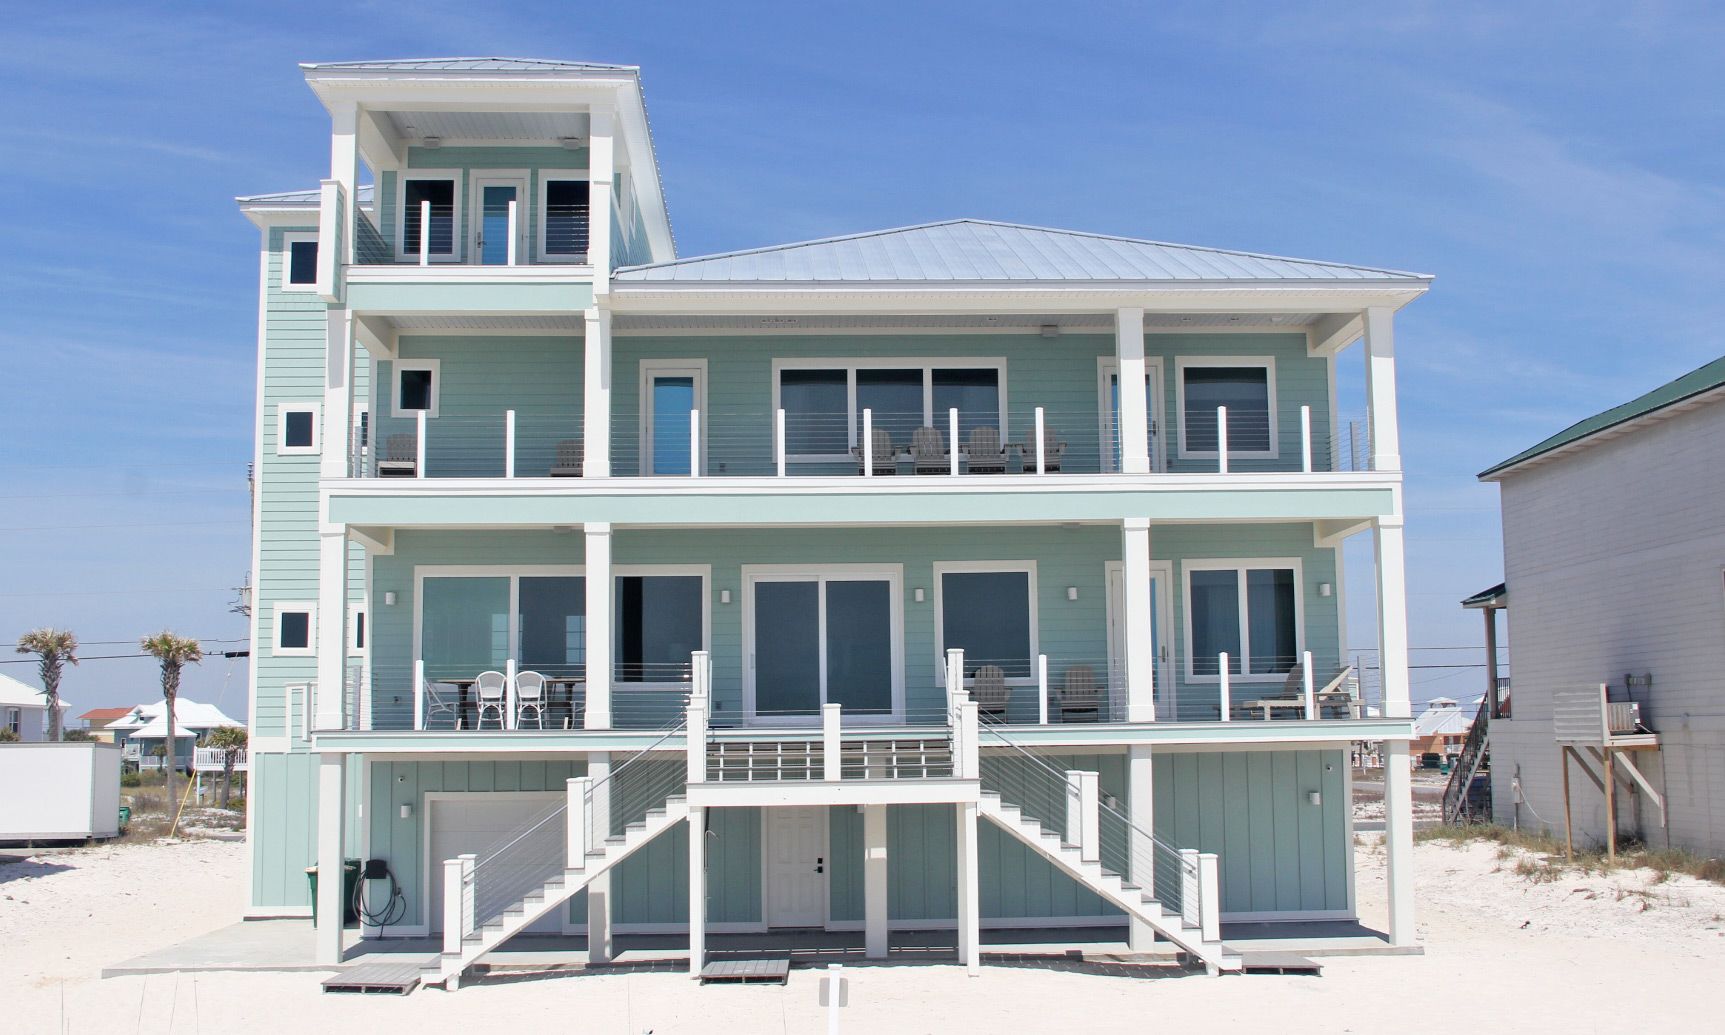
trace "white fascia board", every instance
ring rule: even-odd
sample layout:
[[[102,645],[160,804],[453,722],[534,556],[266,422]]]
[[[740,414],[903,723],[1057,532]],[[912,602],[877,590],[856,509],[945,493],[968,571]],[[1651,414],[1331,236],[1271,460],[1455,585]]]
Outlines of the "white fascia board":
[[[655,260],[668,261],[675,258],[675,245],[663,192],[656,150],[639,83],[633,91],[619,91],[618,118],[624,130],[620,142],[625,146],[616,148],[617,155],[628,159],[626,173],[632,181],[635,204],[639,206]],[[633,151],[637,143],[645,152],[645,161]]]
[[[615,312],[700,315],[716,312],[768,315],[797,313],[888,312],[900,315],[936,315],[987,312],[1092,312],[1130,307],[1154,312],[1273,312],[1324,313],[1372,307],[1401,308],[1425,292],[1426,285],[1387,284],[1320,287],[1273,282],[1220,283],[1206,286],[1187,283],[1127,285],[1091,282],[1030,282],[1025,284],[896,282],[888,284],[726,284],[722,282],[645,282],[613,279],[610,305]]]
[[[596,104],[614,104],[618,92],[638,82],[633,73],[584,72],[579,79],[521,75],[490,78],[480,75],[449,73],[349,72],[308,74],[307,83],[328,111],[352,102],[373,110],[404,111],[460,111],[563,112]]]

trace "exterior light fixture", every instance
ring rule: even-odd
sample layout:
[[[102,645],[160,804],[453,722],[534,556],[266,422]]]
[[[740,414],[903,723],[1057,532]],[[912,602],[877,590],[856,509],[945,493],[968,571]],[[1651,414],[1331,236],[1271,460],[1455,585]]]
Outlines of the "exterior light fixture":
[[[1323,582],[1318,585],[1318,590],[1320,597],[1327,598],[1331,596],[1333,591],[1332,584],[1328,582]]]
[[[721,589],[720,594],[720,603],[723,605],[727,605],[731,603],[731,594],[729,589]]]
[[[914,601],[919,603],[924,602],[925,596],[923,588],[918,587],[913,590]]]
[[[1317,790],[1306,791],[1306,799],[1308,804],[1316,806],[1321,804],[1321,792]]]
[[[397,602],[397,595],[395,591],[386,591],[384,594],[384,602],[386,606],[394,606]]]
[[[1066,596],[1069,601],[1078,601],[1078,588],[1075,586],[1068,586],[1066,589]]]

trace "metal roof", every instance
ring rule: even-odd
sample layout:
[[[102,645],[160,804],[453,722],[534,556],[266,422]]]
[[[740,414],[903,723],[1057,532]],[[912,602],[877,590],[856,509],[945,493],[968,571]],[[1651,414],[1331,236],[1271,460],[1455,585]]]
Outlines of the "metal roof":
[[[619,269],[613,279],[621,283],[708,282],[999,282],[1044,281],[1131,282],[1276,281],[1392,281],[1418,287],[1431,279],[1428,275],[973,219],[959,219]]]
[[[1461,601],[1461,605],[1465,608],[1481,609],[1486,608],[1501,608],[1507,606],[1507,591],[1505,583],[1500,583],[1494,586],[1479,592]]]
[[[476,73],[481,74],[542,74],[622,71],[638,73],[639,66],[562,60],[494,57],[447,57],[443,58],[392,59],[334,62],[302,62],[300,66],[307,74],[326,71]]]
[[[305,207],[315,209],[321,204],[319,189],[304,190],[273,193],[237,197],[236,201],[243,206],[252,205],[267,207]],[[373,203],[374,185],[367,184],[358,186],[355,191],[355,201],[362,206],[369,206]]]
[[[1725,386],[1725,357],[1721,357],[1632,400],[1589,417],[1480,473],[1479,477],[1484,479],[1523,463],[1698,396]]]

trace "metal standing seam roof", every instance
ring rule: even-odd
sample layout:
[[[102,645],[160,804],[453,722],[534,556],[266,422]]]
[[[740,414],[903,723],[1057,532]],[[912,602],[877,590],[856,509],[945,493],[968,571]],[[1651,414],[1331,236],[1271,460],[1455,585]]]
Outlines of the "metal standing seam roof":
[[[321,204],[320,190],[316,189],[242,196],[235,199],[240,205],[257,205],[275,207],[303,207],[316,208]],[[354,194],[356,203],[363,206],[373,204],[374,186],[370,184],[357,186]]]
[[[562,60],[495,57],[447,57],[443,58],[392,59],[331,62],[306,62],[299,65],[304,72],[339,71],[418,72],[498,74],[530,74],[598,72],[639,72],[639,66]]]
[[[1263,281],[1395,282],[1418,288],[1431,280],[1428,275],[1326,262],[973,219],[952,220],[618,269],[612,279],[620,283],[749,282],[1003,282],[1038,281],[1145,282]]]
[[[1725,356],[1706,364],[1632,400],[1589,417],[1480,473],[1479,477],[1483,479],[1535,458],[1586,439],[1605,430],[1622,425],[1725,385]]]

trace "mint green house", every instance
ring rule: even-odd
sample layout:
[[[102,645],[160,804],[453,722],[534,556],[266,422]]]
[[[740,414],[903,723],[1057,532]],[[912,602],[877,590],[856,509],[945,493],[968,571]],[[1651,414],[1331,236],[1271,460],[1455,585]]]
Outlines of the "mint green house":
[[[427,979],[448,984],[522,931],[603,962],[636,934],[687,942],[697,972],[715,932],[888,954],[903,932],[948,931],[959,961],[976,968],[983,940],[1008,936],[1176,949],[1215,971],[1239,968],[1233,925],[1298,921],[1354,931],[1351,748],[1380,743],[1387,757],[1389,943],[1413,939],[1402,490],[1396,410],[1393,315],[1430,286],[1419,274],[965,219],[688,259],[676,255],[636,68],[559,61],[454,59],[304,65],[306,80],[332,117],[331,175],[314,190],[239,199],[260,234],[250,914],[310,916],[305,867],[374,859],[359,938],[437,938],[443,950]],[[1349,664],[1341,542],[1373,537],[1382,690],[1367,708]],[[335,880],[321,882],[319,955],[335,962],[350,948]]]

